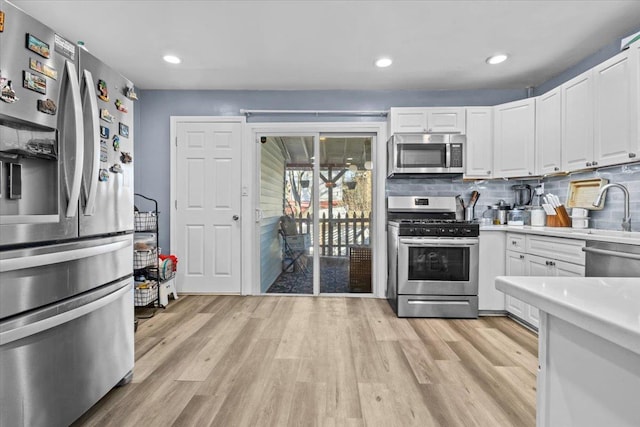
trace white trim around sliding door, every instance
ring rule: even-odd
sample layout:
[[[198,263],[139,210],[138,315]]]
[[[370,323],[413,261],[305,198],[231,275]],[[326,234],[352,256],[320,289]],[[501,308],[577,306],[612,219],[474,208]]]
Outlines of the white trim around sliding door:
[[[374,297],[384,298],[386,293],[387,257],[386,251],[385,212],[386,149],[387,131],[387,122],[315,122],[313,123],[260,123],[246,124],[242,154],[244,168],[242,172],[243,218],[253,218],[253,223],[243,221],[242,234],[242,255],[243,261],[242,294],[260,295],[260,251],[258,226],[260,199],[258,135],[309,134],[325,134],[329,133],[344,134],[359,133],[376,134],[375,143],[372,147],[372,160],[374,165],[373,198],[373,235],[372,244],[373,250],[372,281]]]

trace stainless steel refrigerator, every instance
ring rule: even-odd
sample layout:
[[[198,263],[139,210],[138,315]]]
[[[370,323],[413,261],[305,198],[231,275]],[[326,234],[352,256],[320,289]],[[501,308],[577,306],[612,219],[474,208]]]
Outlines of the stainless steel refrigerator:
[[[135,95],[132,83],[68,40],[4,0],[0,0],[0,422],[1,426],[64,426],[73,422],[117,384],[130,380],[134,362],[133,261],[133,102]]]

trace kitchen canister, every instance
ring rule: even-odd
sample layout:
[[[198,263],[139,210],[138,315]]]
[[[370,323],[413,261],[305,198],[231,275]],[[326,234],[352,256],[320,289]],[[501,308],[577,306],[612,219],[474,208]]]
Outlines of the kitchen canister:
[[[543,208],[533,208],[535,209],[531,209],[530,213],[531,217],[531,226],[534,227],[541,227],[545,226],[546,222],[546,214]]]

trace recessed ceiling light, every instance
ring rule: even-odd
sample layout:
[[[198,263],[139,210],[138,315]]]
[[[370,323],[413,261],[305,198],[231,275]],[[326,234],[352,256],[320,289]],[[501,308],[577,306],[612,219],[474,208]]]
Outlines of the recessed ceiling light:
[[[496,54],[486,59],[486,63],[493,65],[499,64],[503,62],[508,58],[508,54]]]
[[[176,56],[170,55],[166,55],[163,57],[164,61],[165,61],[172,64],[177,64],[181,63],[181,59]]]
[[[385,57],[383,58],[381,58],[375,61],[375,65],[380,68],[382,68],[389,67],[392,63],[393,62],[392,59]]]

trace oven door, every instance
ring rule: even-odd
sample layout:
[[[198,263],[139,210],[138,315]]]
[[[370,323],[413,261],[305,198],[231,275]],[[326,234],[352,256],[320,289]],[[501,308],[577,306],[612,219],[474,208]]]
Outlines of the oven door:
[[[398,252],[398,294],[407,295],[477,295],[478,285],[478,258],[479,242],[477,238],[436,238],[409,237],[400,238]]]

